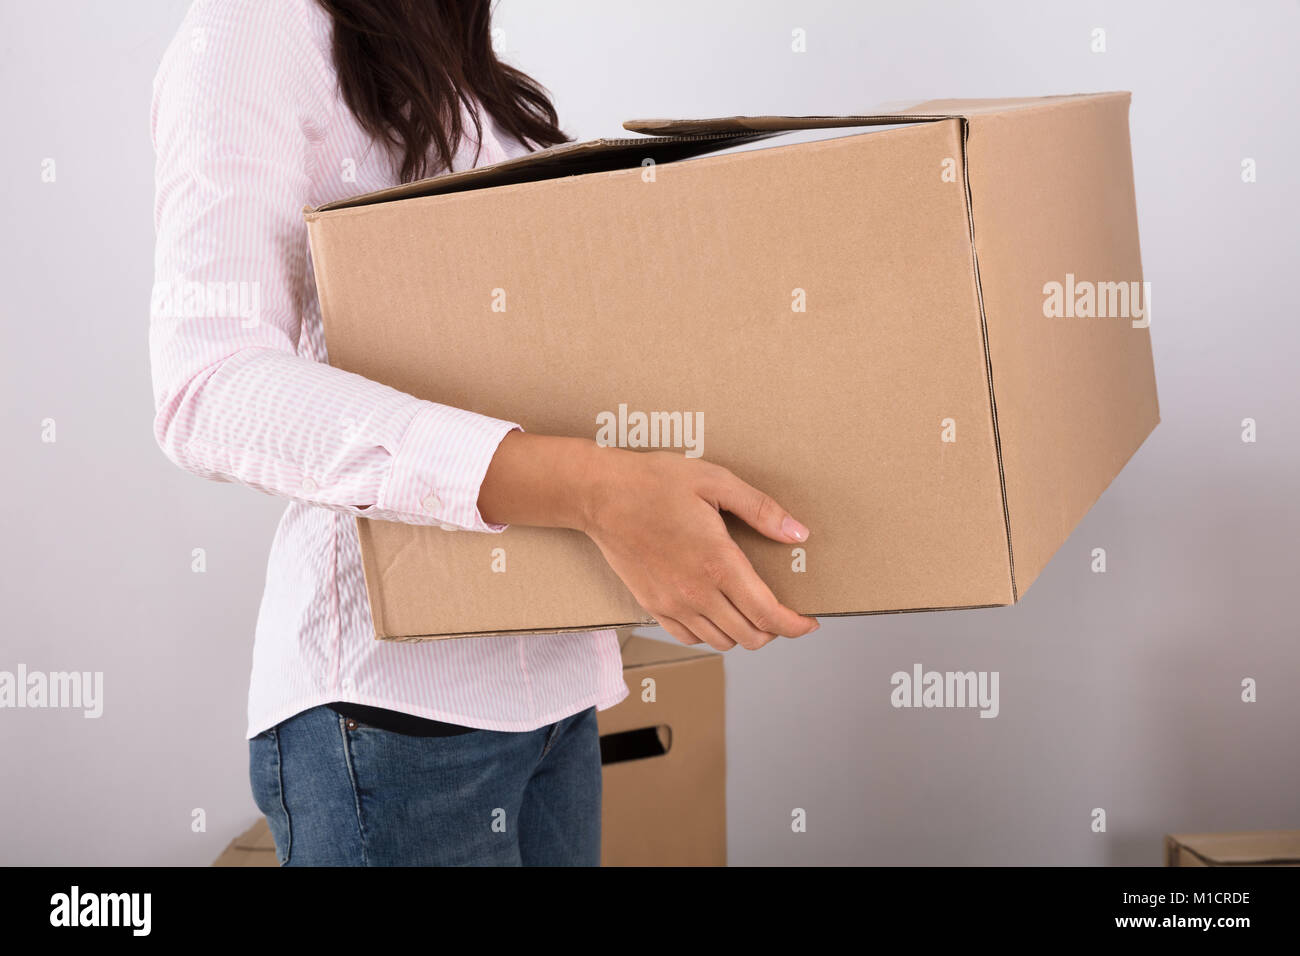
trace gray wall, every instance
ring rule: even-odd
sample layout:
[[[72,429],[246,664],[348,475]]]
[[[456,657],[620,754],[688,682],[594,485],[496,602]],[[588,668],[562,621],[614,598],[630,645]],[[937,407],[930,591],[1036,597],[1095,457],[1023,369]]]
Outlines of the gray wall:
[[[550,85],[572,134],[601,135],[629,116],[858,111],[887,100],[1129,89],[1145,270],[1156,291],[1153,335],[1163,422],[1015,609],[828,620],[816,637],[728,655],[730,844],[733,863],[988,863],[1155,864],[1165,831],[1300,827],[1294,542],[1299,534],[1295,283],[1297,256],[1296,5],[942,3],[683,2],[631,4],[504,1],[498,15],[512,59]],[[186,8],[181,0],[68,1],[0,6],[4,124],[0,428],[3,432],[0,669],[103,671],[104,716],[91,720],[71,710],[0,710],[0,862],[203,864],[257,815],[247,787],[244,712],[253,623],[278,502],[237,487],[204,482],[173,469],[153,444],[146,338],[152,243],[148,98],[155,63]],[[888,676],[917,662],[935,670],[999,670],[1002,714],[990,721],[963,710],[893,710]],[[1108,549],[1108,573],[1090,572],[1092,548]],[[1258,183],[1240,182],[1242,158],[1258,161]],[[1106,29],[1108,52],[1089,52],[1092,28]],[[1244,677],[1258,679],[1258,703],[1240,701]],[[793,28],[807,29],[807,53],[789,51]],[[1258,442],[1240,441],[1244,417],[1258,420]],[[207,573],[190,572],[194,547],[207,549]],[[808,811],[807,833],[790,832],[794,807]],[[1091,810],[1107,809],[1107,832],[1091,832]],[[40,182],[44,158],[56,159],[57,182]],[[40,440],[45,418],[56,420],[57,442]],[[206,810],[206,832],[192,832],[193,809]]]

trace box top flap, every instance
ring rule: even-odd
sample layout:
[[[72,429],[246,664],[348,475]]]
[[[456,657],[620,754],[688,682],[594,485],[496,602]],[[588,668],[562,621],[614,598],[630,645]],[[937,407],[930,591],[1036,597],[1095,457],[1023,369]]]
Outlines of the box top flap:
[[[1084,99],[1129,96],[1128,92],[1087,93],[1024,98],[930,100],[900,107],[882,108],[868,113],[852,115],[770,116],[740,116],[699,119],[633,119],[622,124],[630,131],[655,135],[675,135],[759,132],[773,133],[793,130],[900,124],[918,122],[929,122],[1025,109],[1054,107],[1070,101]]]
[[[1130,96],[1125,92],[1019,98],[931,100],[900,108],[885,108],[863,115],[741,116],[702,119],[642,119],[625,121],[624,128],[646,136],[629,138],[605,138],[562,144],[487,165],[450,172],[330,202],[304,210],[309,222],[321,213],[411,198],[626,168],[649,159],[657,163],[667,163],[798,130],[930,122],[1024,109],[1049,108],[1080,99]]]
[[[1223,865],[1269,863],[1300,863],[1300,831],[1255,831],[1249,832],[1199,834],[1172,834],[1171,839],[1206,861]]]
[[[711,152],[774,134],[757,131],[711,131],[650,137],[608,138],[561,144],[494,163],[458,171],[446,172],[419,180],[329,202],[307,210],[306,216],[309,222],[319,213],[404,199],[595,172],[626,168],[651,158],[655,163],[671,162]]]

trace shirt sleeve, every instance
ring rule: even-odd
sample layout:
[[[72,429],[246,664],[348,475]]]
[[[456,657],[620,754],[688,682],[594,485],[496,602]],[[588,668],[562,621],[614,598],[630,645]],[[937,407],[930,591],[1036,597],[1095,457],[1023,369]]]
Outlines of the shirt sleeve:
[[[485,522],[477,508],[478,489],[502,437],[520,425],[423,400],[300,354],[305,312],[313,297],[303,207],[313,203],[311,170],[334,110],[333,75],[298,4],[250,0],[200,0],[165,54],[154,82],[151,124],[156,159],[155,272],[149,336],[155,406],[154,434],[165,455],[182,468],[211,479],[238,482],[261,491],[364,517],[497,533],[507,526]]]

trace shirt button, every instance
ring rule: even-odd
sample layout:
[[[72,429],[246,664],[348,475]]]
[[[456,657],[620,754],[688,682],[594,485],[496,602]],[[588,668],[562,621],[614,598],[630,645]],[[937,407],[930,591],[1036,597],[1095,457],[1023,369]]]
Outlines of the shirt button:
[[[350,678],[344,678],[341,683],[342,689],[346,691],[351,691],[354,687],[354,681]]]
[[[431,514],[436,512],[441,505],[439,498],[434,494],[430,494],[422,500],[421,505],[426,512]]]
[[[310,494],[318,490],[318,485],[312,478],[305,478],[302,482],[301,487],[303,492]]]
[[[458,526],[450,524],[444,523],[440,523],[439,526],[440,529],[446,531],[455,531],[460,530]]]

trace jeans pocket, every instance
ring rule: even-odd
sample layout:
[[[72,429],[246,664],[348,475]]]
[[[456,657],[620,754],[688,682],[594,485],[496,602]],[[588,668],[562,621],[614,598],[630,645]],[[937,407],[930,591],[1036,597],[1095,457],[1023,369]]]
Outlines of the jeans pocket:
[[[287,866],[291,855],[292,839],[290,819],[284,798],[279,733],[273,728],[256,735],[250,742],[250,784],[256,805],[266,818],[276,846],[277,860],[281,866]]]

